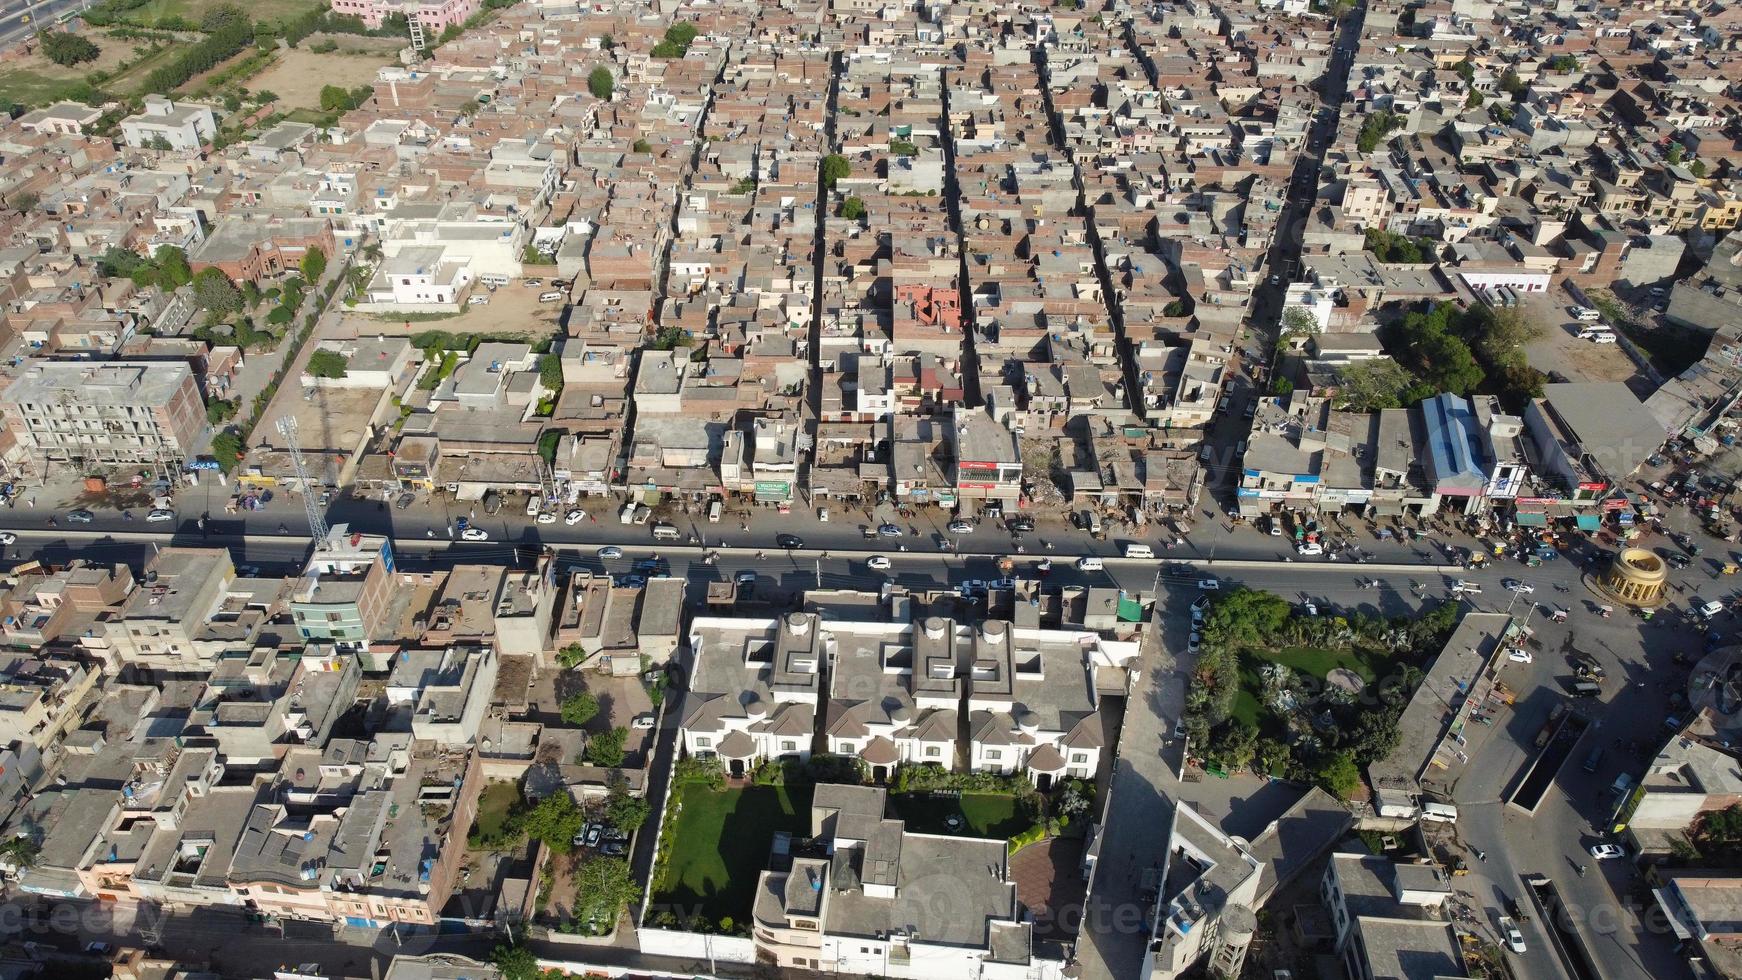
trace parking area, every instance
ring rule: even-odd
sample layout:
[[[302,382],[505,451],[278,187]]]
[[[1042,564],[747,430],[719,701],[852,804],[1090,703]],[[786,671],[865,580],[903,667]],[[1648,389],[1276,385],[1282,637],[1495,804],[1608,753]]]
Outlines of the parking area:
[[[1530,364],[1553,379],[1577,382],[1629,382],[1637,372],[1637,367],[1617,343],[1600,343],[1577,336],[1585,324],[1574,318],[1569,309],[1577,302],[1563,290],[1545,294],[1528,295],[1524,299],[1524,309],[1531,318],[1544,327],[1543,334],[1527,346],[1526,351]]]

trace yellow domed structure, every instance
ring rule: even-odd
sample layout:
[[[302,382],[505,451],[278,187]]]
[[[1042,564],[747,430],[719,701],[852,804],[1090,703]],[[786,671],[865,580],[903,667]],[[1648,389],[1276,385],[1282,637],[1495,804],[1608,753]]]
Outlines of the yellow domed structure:
[[[1654,608],[1664,601],[1663,594],[1667,579],[1667,568],[1664,561],[1651,551],[1637,548],[1627,548],[1620,551],[1596,579],[1593,584],[1600,593],[1621,603],[1640,608]]]

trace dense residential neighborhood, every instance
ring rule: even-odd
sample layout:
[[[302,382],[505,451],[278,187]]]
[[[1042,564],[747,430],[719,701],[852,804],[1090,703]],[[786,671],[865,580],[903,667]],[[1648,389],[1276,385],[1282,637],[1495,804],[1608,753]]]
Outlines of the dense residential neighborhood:
[[[1742,544],[1742,92],[1742,25],[1728,4],[1367,0],[949,3],[482,0],[9,0],[0,15],[0,976],[252,980],[843,976],[1049,980],[1742,977]]]

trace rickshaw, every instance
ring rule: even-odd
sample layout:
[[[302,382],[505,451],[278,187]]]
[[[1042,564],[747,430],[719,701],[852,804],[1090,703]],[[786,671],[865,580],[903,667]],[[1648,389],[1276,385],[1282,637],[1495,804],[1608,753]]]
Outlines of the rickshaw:
[[[1724,564],[1722,568],[1722,574],[1727,575],[1732,575],[1737,573],[1738,569],[1738,564],[1732,561]]]

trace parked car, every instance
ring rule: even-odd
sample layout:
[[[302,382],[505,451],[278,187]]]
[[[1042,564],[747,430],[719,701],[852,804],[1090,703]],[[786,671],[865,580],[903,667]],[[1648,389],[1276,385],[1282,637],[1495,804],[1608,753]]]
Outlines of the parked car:
[[[745,570],[737,573],[734,578],[735,583],[740,586],[754,585],[758,578],[758,573],[751,570]]]
[[[1036,527],[1035,521],[1031,517],[1021,516],[1011,517],[1007,522],[1008,529],[1014,533],[1032,533]]]
[[[1304,557],[1320,556],[1324,554],[1324,549],[1322,545],[1316,542],[1304,542],[1297,546],[1297,553]]]
[[[147,521],[151,523],[173,522],[176,516],[174,511],[165,509],[152,509],[147,516]]]
[[[569,526],[573,526],[579,523],[585,519],[587,515],[583,510],[577,509],[572,509],[565,514],[564,523]]]
[[[1187,648],[1187,652],[1194,655],[1198,652],[1201,641],[1201,635],[1197,630],[1193,630],[1189,636]]]
[[[586,846],[591,847],[596,846],[602,837],[603,827],[600,823],[589,823],[585,830],[585,834]]]
[[[607,840],[602,843],[598,849],[601,854],[607,856],[622,856],[626,854],[627,850],[627,843],[622,840]]]
[[[888,557],[880,555],[873,555],[867,561],[867,566],[872,569],[877,570],[887,570],[891,567],[891,563]]]
[[[968,521],[962,520],[953,520],[946,526],[951,533],[964,534],[972,533],[975,529],[975,525]]]
[[[1618,845],[1607,843],[1590,845],[1589,851],[1593,858],[1604,860],[1623,857],[1625,853],[1623,848]]]
[[[68,512],[67,519],[70,523],[85,524],[91,524],[94,520],[94,515],[90,510],[79,509]]]
[[[474,542],[485,542],[489,540],[489,536],[487,532],[480,528],[474,527],[468,527],[461,532],[461,539]]]
[[[1533,663],[1533,656],[1530,651],[1521,647],[1513,647],[1508,650],[1507,654],[1510,661],[1519,663],[1528,664]]]
[[[395,502],[395,509],[404,510],[410,507],[416,500],[415,492],[407,491],[400,495]]]
[[[557,520],[557,516],[554,512],[544,511],[537,514],[535,521],[539,525],[554,524]]]
[[[901,537],[903,533],[902,529],[896,525],[887,523],[879,526],[877,530],[878,534],[885,537]]]
[[[1082,557],[1077,560],[1076,566],[1079,571],[1099,571],[1104,569],[1104,563],[1102,559],[1098,557]]]
[[[1508,916],[1501,916],[1498,920],[1498,930],[1508,949],[1517,954],[1523,954],[1526,950],[1525,940],[1521,931],[1514,920]]]
[[[1220,587],[1219,580],[1213,577],[1200,579],[1197,584],[1199,589],[1203,591],[1219,591]]]
[[[637,715],[632,719],[631,728],[639,730],[649,730],[655,727],[655,716],[651,713],[642,713]]]
[[[617,546],[606,546],[599,549],[596,553],[599,558],[604,560],[619,559],[623,557],[623,550]]]
[[[1534,593],[1534,587],[1528,583],[1515,579],[1508,578],[1503,580],[1502,584],[1504,588],[1515,593],[1527,595]]]
[[[802,539],[796,535],[783,533],[776,536],[776,542],[779,547],[788,550],[797,550],[804,548],[804,543]]]

